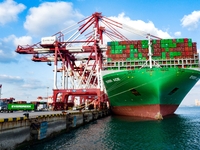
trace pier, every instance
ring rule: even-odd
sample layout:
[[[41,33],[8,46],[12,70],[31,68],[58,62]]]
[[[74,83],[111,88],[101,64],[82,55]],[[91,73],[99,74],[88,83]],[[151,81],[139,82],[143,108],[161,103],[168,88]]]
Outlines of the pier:
[[[57,135],[64,132],[70,132],[71,129],[77,128],[85,124],[98,119],[109,115],[110,113],[109,109],[104,109],[106,110],[93,110],[71,111],[54,111],[32,112],[22,112],[6,113],[2,113],[0,119],[0,149],[4,150],[5,149],[10,150],[14,149],[18,149],[27,145],[37,143],[42,141],[43,140],[49,139],[56,136]]]

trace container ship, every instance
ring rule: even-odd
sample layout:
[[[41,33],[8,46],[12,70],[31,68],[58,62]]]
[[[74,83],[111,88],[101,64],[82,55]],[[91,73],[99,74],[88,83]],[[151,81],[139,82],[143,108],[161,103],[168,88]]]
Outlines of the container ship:
[[[199,56],[197,50],[197,46],[196,42],[192,42],[192,39],[187,38],[171,39],[152,39],[148,38],[148,40],[118,41],[108,42],[106,54],[107,57],[102,70],[102,76],[103,80],[109,100],[112,113],[119,115],[142,117],[157,119],[162,119],[166,116],[174,113],[184,98],[200,78]]]

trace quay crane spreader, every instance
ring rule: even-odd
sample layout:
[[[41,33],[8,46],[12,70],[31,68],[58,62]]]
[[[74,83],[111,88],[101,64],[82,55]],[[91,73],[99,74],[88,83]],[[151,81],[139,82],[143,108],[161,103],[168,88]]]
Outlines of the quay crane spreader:
[[[75,99],[79,98],[81,104],[85,104],[87,100],[88,101],[93,104],[95,108],[103,109],[103,104],[107,104],[108,100],[105,89],[103,83],[101,73],[103,66],[103,62],[105,58],[105,51],[107,50],[107,46],[103,42],[107,40],[102,37],[105,35],[112,40],[119,39],[123,41],[128,41],[128,39],[119,32],[116,28],[120,29],[124,29],[146,36],[147,34],[143,32],[139,32],[130,28],[129,27],[110,19],[105,17],[100,13],[96,12],[89,17],[49,37],[43,37],[40,42],[32,45],[20,46],[17,47],[16,52],[20,54],[33,54],[32,61],[39,62],[47,62],[48,66],[54,63],[53,106],[54,110],[64,110],[69,107],[70,103],[74,104]],[[59,72],[61,73],[61,78],[62,82],[61,87],[58,87],[58,77],[57,73]],[[73,30],[75,32],[72,34]],[[65,38],[69,38],[66,40]]]

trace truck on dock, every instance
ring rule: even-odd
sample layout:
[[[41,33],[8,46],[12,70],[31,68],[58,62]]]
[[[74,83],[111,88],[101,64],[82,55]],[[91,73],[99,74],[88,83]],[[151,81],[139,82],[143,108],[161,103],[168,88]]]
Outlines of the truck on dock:
[[[34,104],[28,103],[18,103],[8,100],[6,100],[0,99],[0,111],[1,113],[6,112],[10,113],[8,112],[19,111],[30,111],[34,110]]]
[[[7,110],[7,103],[2,100],[0,100],[0,112],[8,111]]]
[[[5,99],[0,99],[0,112],[13,112],[13,110],[11,110],[8,108],[8,104],[13,103],[13,101],[16,99],[12,98],[3,98]]]

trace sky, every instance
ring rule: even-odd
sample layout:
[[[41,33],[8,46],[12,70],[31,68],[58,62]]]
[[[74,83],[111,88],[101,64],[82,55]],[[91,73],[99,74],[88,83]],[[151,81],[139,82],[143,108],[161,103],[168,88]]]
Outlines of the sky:
[[[69,0],[67,1],[55,0],[0,0],[0,84],[2,84],[1,98],[6,98],[13,97],[17,100],[25,100],[29,101],[36,100],[38,96],[44,97],[48,95],[52,95],[53,83],[53,67],[46,64],[48,63],[35,62],[31,61],[32,55],[25,55],[16,53],[15,51],[18,45],[34,44],[40,42],[42,37],[50,36],[62,30],[71,25],[80,21],[96,12],[101,12],[102,15],[133,27],[136,29],[144,31],[162,38],[191,38],[193,42],[197,42],[198,53],[200,50],[200,0],[191,1],[191,0],[143,0]],[[200,99],[200,80],[186,96],[180,105],[195,105],[195,99]]]

